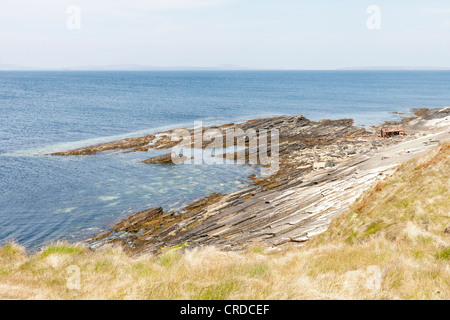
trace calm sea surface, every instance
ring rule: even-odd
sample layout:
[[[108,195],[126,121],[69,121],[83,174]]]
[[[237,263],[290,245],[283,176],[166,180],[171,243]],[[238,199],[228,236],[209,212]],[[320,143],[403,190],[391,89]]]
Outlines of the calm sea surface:
[[[154,206],[162,206],[166,209],[176,209],[187,203],[212,192],[229,192],[244,187],[249,181],[247,176],[258,169],[234,165],[198,165],[164,166],[140,164],[140,160],[166,151],[127,154],[109,153],[89,156],[67,157],[51,157],[44,154],[123,138],[141,135],[176,127],[192,127],[194,121],[203,121],[205,125],[242,121],[252,118],[301,114],[313,120],[347,118],[354,118],[357,124],[377,124],[388,119],[398,119],[392,112],[407,112],[416,107],[438,107],[450,105],[450,72],[441,71],[176,71],[134,72],[0,72],[0,244],[12,239],[33,250],[55,240],[77,241],[96,234],[127,215]]]

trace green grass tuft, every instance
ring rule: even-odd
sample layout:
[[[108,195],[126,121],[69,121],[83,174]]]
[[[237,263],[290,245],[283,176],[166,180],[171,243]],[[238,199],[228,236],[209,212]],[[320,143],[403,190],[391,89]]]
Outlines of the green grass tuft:
[[[443,250],[439,252],[435,255],[436,258],[440,260],[446,260],[450,259],[450,247],[448,247]]]
[[[43,258],[48,256],[52,254],[70,254],[70,255],[74,254],[78,255],[84,253],[86,249],[82,246],[78,245],[71,245],[64,243],[55,243],[57,244],[52,244],[46,247],[41,251],[41,255],[39,255]]]

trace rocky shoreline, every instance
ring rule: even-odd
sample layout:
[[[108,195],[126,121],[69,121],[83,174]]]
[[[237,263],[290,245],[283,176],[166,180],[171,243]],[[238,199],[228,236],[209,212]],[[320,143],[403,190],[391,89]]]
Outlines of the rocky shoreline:
[[[120,245],[127,251],[134,254],[161,252],[165,249],[214,245],[226,250],[242,250],[253,244],[261,244],[272,249],[287,244],[301,244],[314,235],[326,230],[332,219],[349,208],[356,199],[376,182],[391,174],[400,163],[430,149],[441,141],[450,140],[450,107],[434,109],[416,109],[413,116],[403,118],[401,122],[386,123],[372,128],[374,133],[353,125],[352,119],[312,121],[301,115],[252,120],[242,123],[203,128],[201,133],[207,136],[208,132],[216,132],[215,136],[205,139],[200,146],[188,145],[189,147],[218,148],[232,145],[245,148],[243,152],[246,163],[253,156],[264,166],[261,147],[253,147],[244,136],[238,136],[229,141],[226,131],[231,129],[237,131],[278,129],[279,135],[278,150],[279,169],[271,175],[262,177],[251,176],[253,183],[243,190],[226,194],[212,194],[188,205],[181,210],[165,212],[162,208],[152,208],[135,214],[112,226],[110,230],[86,241],[93,248],[113,243]],[[87,155],[112,150],[124,152],[141,152],[153,149],[169,149],[179,144],[178,133],[182,130],[185,137],[195,135],[195,129],[177,129],[136,138],[131,138],[104,144],[52,154],[56,156],[77,155]],[[382,139],[379,135],[380,128],[387,125],[402,125],[408,135]],[[174,165],[173,157],[168,153],[145,160],[147,164]],[[227,159],[236,159],[238,152],[230,152],[220,156]],[[259,140],[268,138],[259,134],[255,137]],[[187,161],[189,157],[183,157],[180,162]],[[269,150],[273,140],[268,139]],[[221,135],[221,139],[214,139]]]

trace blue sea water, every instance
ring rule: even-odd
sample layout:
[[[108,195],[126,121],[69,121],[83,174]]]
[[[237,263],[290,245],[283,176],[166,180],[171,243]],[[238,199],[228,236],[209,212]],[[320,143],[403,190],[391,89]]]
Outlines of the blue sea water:
[[[32,250],[58,239],[76,241],[95,235],[127,215],[154,206],[163,206],[166,210],[179,208],[183,205],[212,192],[230,192],[249,184],[248,175],[256,172],[258,168],[235,165],[200,165],[166,166],[141,164],[140,161],[165,151],[123,154],[116,152],[87,156],[53,157],[44,154],[179,127],[192,127],[194,121],[203,121],[205,125],[242,121],[252,118],[301,114],[313,120],[347,118],[354,118],[357,124],[378,124],[385,120],[399,118],[391,112],[409,112],[412,108],[427,107],[440,107],[450,105],[450,72],[442,71],[147,71],[104,71],[50,71],[18,72],[0,71],[0,244],[12,239]]]

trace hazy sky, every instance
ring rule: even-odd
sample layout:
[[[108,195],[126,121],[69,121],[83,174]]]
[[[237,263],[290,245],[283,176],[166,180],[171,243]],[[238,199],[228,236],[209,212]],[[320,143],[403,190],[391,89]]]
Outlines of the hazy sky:
[[[258,68],[327,69],[356,66],[433,66],[450,67],[450,2],[446,0],[417,1],[413,0],[310,0],[79,0],[0,0],[0,64],[15,64],[38,67],[64,67],[82,65],[136,64],[158,66],[212,66],[224,64],[232,64]],[[373,4],[379,8],[380,17],[366,11]],[[67,9],[72,5],[80,9],[80,15]]]

